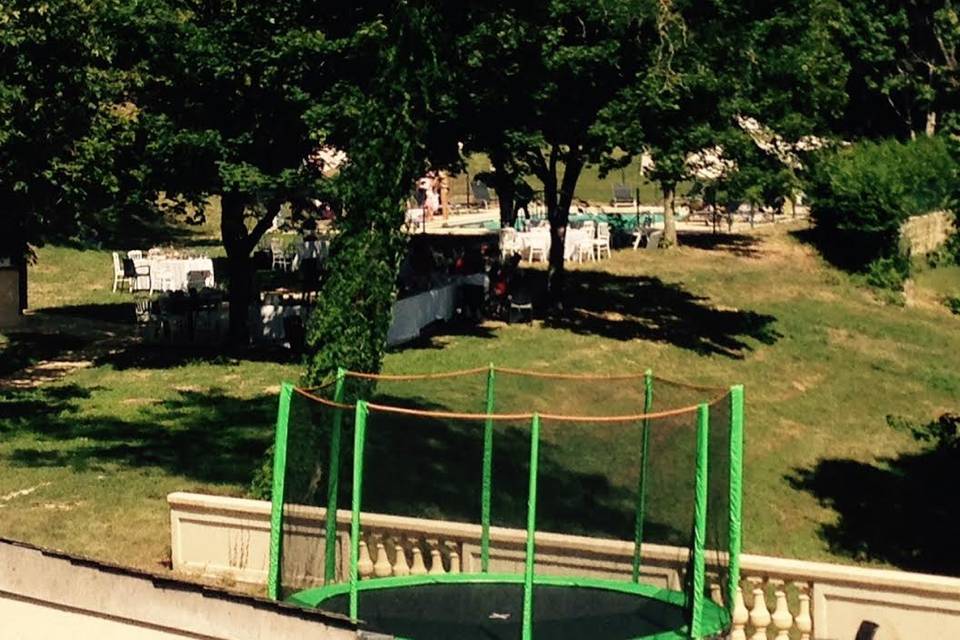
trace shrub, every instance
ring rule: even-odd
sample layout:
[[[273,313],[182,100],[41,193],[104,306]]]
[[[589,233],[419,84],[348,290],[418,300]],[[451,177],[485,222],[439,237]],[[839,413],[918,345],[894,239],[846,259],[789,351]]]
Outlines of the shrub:
[[[905,280],[909,277],[910,269],[909,259],[904,256],[896,254],[886,257],[878,258],[869,264],[866,269],[866,281],[872,286],[893,291],[900,291],[903,287]]]
[[[952,313],[956,315],[960,315],[960,297],[948,297],[944,300],[945,304]]]
[[[821,239],[834,249],[832,260],[849,269],[861,270],[880,258],[889,258],[898,252],[899,227],[908,217],[940,209],[950,208],[952,204],[957,166],[945,142],[939,138],[921,138],[903,143],[893,140],[878,142],[862,142],[842,149],[825,152],[815,159],[808,180],[807,191],[811,206],[811,212]]]

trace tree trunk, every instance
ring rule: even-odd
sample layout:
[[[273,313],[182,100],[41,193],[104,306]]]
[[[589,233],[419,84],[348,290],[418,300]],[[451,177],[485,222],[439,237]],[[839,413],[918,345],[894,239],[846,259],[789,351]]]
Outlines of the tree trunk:
[[[936,111],[931,111],[927,113],[926,120],[925,132],[928,137],[934,136],[936,132],[937,120],[937,115]]]
[[[494,145],[490,152],[490,159],[494,170],[493,174],[494,186],[498,199],[500,214],[500,224],[501,228],[513,225],[515,221],[514,210],[515,187],[514,178],[507,169],[507,153],[498,145]]]
[[[228,295],[229,309],[229,326],[228,337],[231,344],[238,345],[247,345],[250,336],[248,322],[249,310],[253,289],[253,267],[249,239],[244,222],[245,203],[242,198],[228,193],[221,198],[221,230],[222,240],[226,251],[229,283]]]
[[[562,310],[565,279],[564,253],[565,239],[569,218],[569,212],[578,178],[583,165],[582,161],[576,159],[567,161],[559,191],[554,190],[553,197],[549,197],[545,188],[545,194],[548,200],[548,217],[550,225],[551,244],[548,259],[548,294],[551,305],[555,310]],[[549,208],[552,199],[554,206]]]
[[[664,230],[662,240],[662,247],[672,247],[678,245],[675,216],[675,184],[671,183],[661,183],[663,198],[664,222]]]
[[[494,184],[498,199],[500,215],[500,224],[501,228],[514,225],[515,219],[514,202],[515,192],[513,180],[513,176],[508,176],[503,169],[497,169],[494,174],[495,186]]]

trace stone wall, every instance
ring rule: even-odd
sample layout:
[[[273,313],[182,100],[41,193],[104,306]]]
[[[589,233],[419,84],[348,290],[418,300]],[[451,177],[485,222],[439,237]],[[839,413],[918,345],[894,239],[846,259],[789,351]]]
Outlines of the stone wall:
[[[319,640],[354,640],[357,636],[355,627],[343,618],[300,609],[262,599],[239,595],[175,579],[147,574],[0,539],[0,638],[7,640],[65,639],[76,640],[125,640],[131,638],[150,640],[184,639],[223,640],[261,640],[280,638],[309,638]]]
[[[901,225],[900,236],[900,245],[902,250],[910,255],[924,255],[937,249],[954,231],[954,215],[946,211],[939,211],[912,217]]]

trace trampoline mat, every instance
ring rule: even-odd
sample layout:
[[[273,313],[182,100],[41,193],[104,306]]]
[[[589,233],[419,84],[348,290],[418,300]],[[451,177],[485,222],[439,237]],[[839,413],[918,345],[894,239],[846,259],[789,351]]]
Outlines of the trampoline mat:
[[[489,583],[464,583],[460,584],[435,584],[367,590],[359,593],[358,609],[363,628],[390,636],[420,640],[489,640],[493,639],[516,640],[521,634],[523,587],[519,584]],[[545,585],[535,585],[534,590],[534,636],[539,639],[562,640],[625,640],[680,629],[686,624],[682,607],[654,599],[600,588]],[[325,599],[317,608],[344,614],[348,612],[348,595],[344,594]]]

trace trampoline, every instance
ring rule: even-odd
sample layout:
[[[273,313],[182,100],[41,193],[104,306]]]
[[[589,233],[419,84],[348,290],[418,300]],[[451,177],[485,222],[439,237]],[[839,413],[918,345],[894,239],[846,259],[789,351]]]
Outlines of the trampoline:
[[[739,580],[743,391],[739,385],[726,389],[685,384],[643,373],[600,376],[526,371],[492,366],[438,374],[396,376],[340,371],[331,383],[310,390],[282,384],[274,452],[268,596],[298,605],[344,614],[373,636],[411,640],[565,639],[618,640],[719,637],[729,626],[733,591]],[[360,507],[369,504],[382,512],[433,510],[423,504],[431,489],[441,497],[478,495],[480,541],[476,562],[461,574],[459,560],[434,556],[430,570],[373,576]],[[557,525],[581,526],[575,520],[602,521],[608,526],[630,525],[624,536],[633,542],[632,567],[622,575],[554,575],[537,566],[537,515]],[[668,589],[642,581],[645,543],[673,544],[686,554],[678,589]],[[326,506],[325,536],[283,557],[293,526],[284,519],[296,504]],[[526,532],[521,571],[513,572],[492,551],[491,524],[518,525],[523,520]],[[323,557],[323,577],[307,588],[287,574],[314,556]],[[337,544],[336,506],[350,500],[350,527],[346,549]],[[463,455],[444,464],[419,464],[437,452]],[[391,561],[405,565],[411,549],[395,542]],[[569,506],[580,483],[586,508]],[[724,598],[707,584],[708,563],[711,579],[723,584]],[[590,453],[599,441],[616,443],[615,447]],[[462,491],[444,492],[441,488],[453,480]],[[464,479],[478,475],[476,485]],[[381,542],[377,554],[388,553]]]

